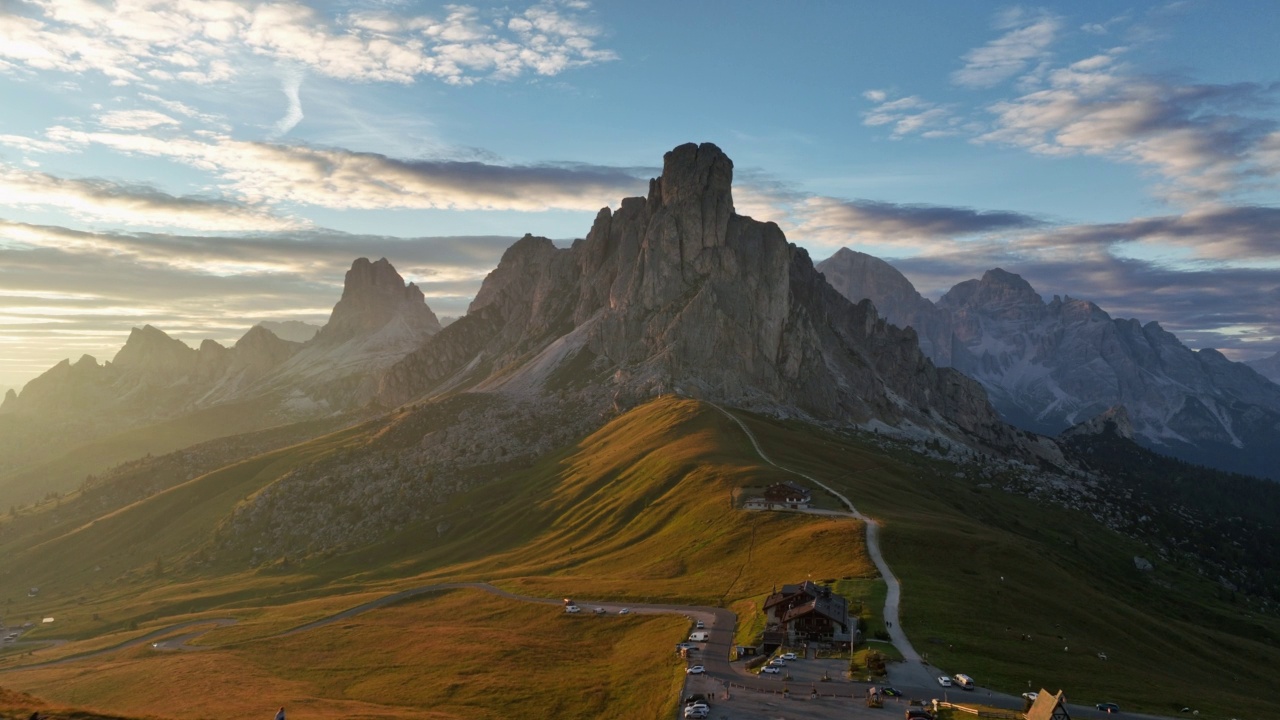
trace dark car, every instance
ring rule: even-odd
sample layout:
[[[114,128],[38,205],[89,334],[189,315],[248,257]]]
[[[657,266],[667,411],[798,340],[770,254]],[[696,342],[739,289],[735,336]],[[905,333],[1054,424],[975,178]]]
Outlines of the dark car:
[[[929,711],[922,708],[910,708],[905,711],[905,720],[934,720],[933,714]]]
[[[1100,703],[1096,705],[1096,709],[1112,714],[1119,713],[1121,708],[1115,703],[1106,702],[1108,703]]]
[[[894,688],[892,687],[885,687],[881,689],[881,694],[890,697],[901,697],[902,693]]]

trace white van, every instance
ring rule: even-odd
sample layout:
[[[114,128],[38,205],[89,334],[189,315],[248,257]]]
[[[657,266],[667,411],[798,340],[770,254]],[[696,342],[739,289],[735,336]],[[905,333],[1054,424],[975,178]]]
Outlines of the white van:
[[[957,674],[952,678],[955,684],[965,690],[974,690],[975,686],[973,679],[965,674]]]
[[[705,631],[696,631],[691,633],[688,639],[691,642],[705,642],[709,640],[709,632]]]

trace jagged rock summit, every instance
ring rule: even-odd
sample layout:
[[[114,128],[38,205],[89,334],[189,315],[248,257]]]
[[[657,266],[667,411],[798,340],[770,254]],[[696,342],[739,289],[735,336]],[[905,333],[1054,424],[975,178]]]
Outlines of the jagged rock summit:
[[[427,305],[422,292],[414,283],[405,283],[402,277],[385,257],[373,262],[363,257],[355,260],[346,274],[341,298],[335,306],[328,321],[314,338],[316,344],[322,346],[334,346],[361,335],[378,331],[392,322],[401,323],[407,332],[425,337],[440,330],[439,320]]]
[[[788,243],[779,226],[734,214],[732,198],[733,163],[715,144],[685,144],[664,155],[662,176],[651,181],[648,196],[623,199],[616,210],[601,209],[587,237],[562,250],[546,239],[527,236],[511,247],[484,283],[467,315],[440,332],[384,376],[379,395],[385,403],[397,404],[457,388],[526,393],[549,392],[587,376],[598,380],[592,385],[623,405],[663,392],[673,391],[749,408],[842,421],[919,427],[993,440],[1008,434],[977,384],[950,370],[938,370],[919,352],[914,336],[882,321],[870,303],[852,304],[835,292],[814,268],[806,252]]]

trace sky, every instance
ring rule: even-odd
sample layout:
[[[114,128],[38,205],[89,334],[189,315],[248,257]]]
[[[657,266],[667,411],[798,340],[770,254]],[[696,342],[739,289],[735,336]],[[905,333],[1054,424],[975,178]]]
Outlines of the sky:
[[[776,223],[817,262],[843,246],[880,256],[898,267],[929,299],[996,266],[1022,275],[1042,294],[1090,299],[1115,316],[1158,322],[1193,348],[1214,347],[1241,361],[1280,352],[1280,5],[1270,0],[1010,4],[975,2],[589,2],[585,0],[452,4],[383,0],[317,2],[234,0],[0,0],[0,389],[20,386],[64,358],[110,360],[134,327],[150,323],[194,346],[207,337],[228,345],[262,319],[323,323],[340,295],[344,272],[356,257],[386,257],[422,290],[437,315],[459,316],[511,241],[527,232],[566,241],[585,235],[598,209],[645,192],[666,151],[685,142],[715,142],[734,160],[736,211]]]

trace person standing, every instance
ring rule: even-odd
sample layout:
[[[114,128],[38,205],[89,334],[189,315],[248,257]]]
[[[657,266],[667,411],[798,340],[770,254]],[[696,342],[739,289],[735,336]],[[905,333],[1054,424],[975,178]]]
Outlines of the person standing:
[[[286,720],[285,708],[282,705],[275,716],[275,720]]]

